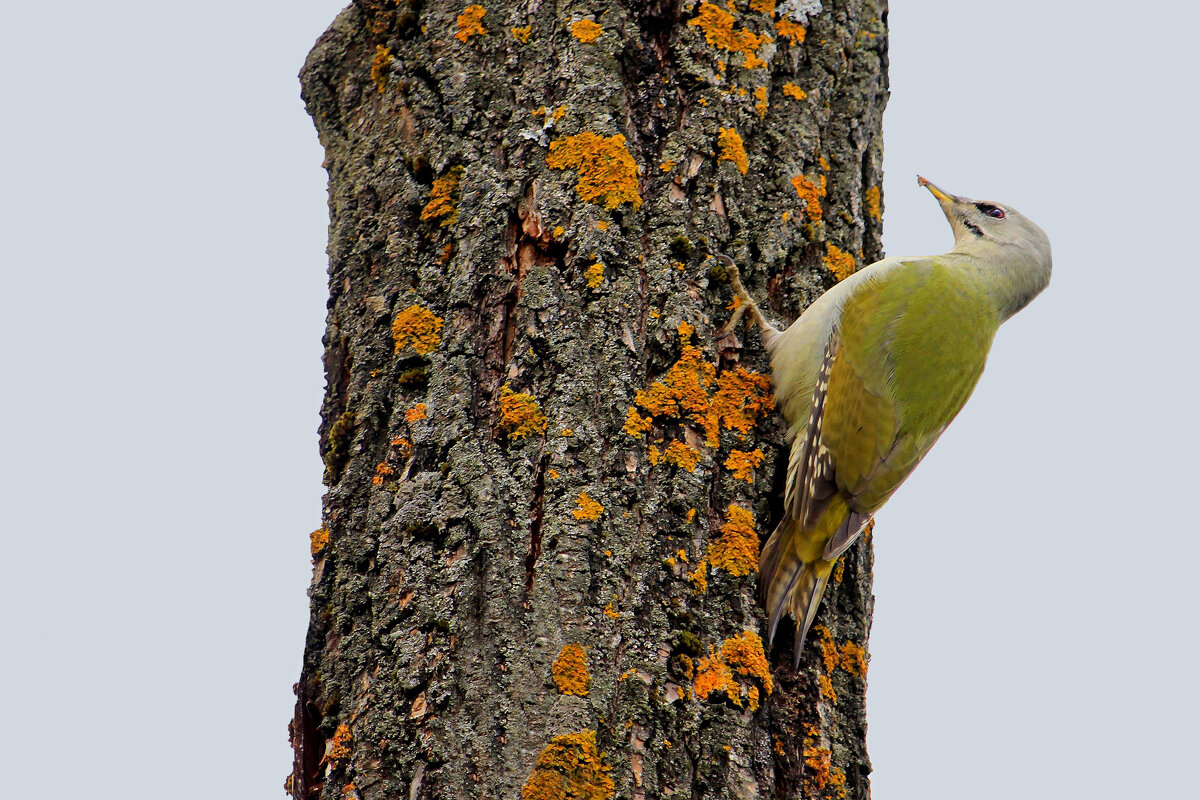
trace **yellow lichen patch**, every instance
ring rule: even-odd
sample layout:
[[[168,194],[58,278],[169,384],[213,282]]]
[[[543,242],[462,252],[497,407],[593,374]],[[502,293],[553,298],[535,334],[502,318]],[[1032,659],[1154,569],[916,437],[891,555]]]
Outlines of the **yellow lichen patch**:
[[[821,652],[824,669],[826,674],[832,673],[840,663],[840,654],[829,628],[824,625],[814,625],[811,632],[816,636]]]
[[[807,97],[807,93],[802,90],[798,85],[792,82],[785,82],[782,87],[783,94],[797,100],[803,100]]]
[[[799,198],[805,202],[806,206],[805,210],[809,220],[818,221],[822,218],[823,213],[820,201],[826,194],[826,179],[824,175],[819,176],[819,182],[814,182],[802,174],[793,177],[791,181]]]
[[[612,619],[619,619],[620,614],[614,607],[613,601],[609,601],[603,610],[604,615]]]
[[[558,224],[553,230],[553,234],[554,238],[558,238],[562,236],[565,231],[564,227]]]
[[[802,751],[805,765],[809,768],[808,773],[805,777],[805,782],[808,787],[808,796],[815,796],[816,792],[823,791],[830,779],[831,750],[821,747],[817,743],[806,736]]]
[[[660,170],[664,172],[670,172],[675,168],[676,162],[672,160],[664,160],[660,165]]]
[[[819,692],[822,697],[832,702],[836,703],[837,699],[837,694],[833,687],[832,682],[828,676],[824,674],[818,675]]]
[[[604,266],[602,262],[597,261],[588,267],[585,271],[585,277],[588,288],[594,290],[598,288],[602,283],[604,279]]]
[[[577,507],[571,512],[576,519],[584,521],[594,521],[600,518],[604,511],[604,507],[598,502],[593,499],[585,492],[581,492],[577,500]]]
[[[828,171],[830,168],[830,164],[825,156],[819,156],[818,161],[819,164],[822,169]]]
[[[595,228],[600,231],[607,231],[609,227],[609,222],[601,220],[595,223]]]
[[[484,35],[488,32],[481,23],[486,11],[481,5],[473,4],[468,6],[457,17],[457,31],[454,35],[455,39],[465,43],[474,35]]]
[[[536,399],[530,394],[513,392],[507,383],[502,386],[499,404],[500,415],[499,426],[502,432],[513,440],[544,433],[548,423]]]
[[[381,462],[376,466],[375,474],[372,479],[372,483],[377,486],[381,485],[386,477],[392,475],[395,471],[392,466],[385,462]]]
[[[423,209],[420,217],[422,221],[440,220],[439,227],[447,227],[456,223],[458,216],[457,204],[453,196],[458,190],[462,176],[466,170],[461,166],[455,166],[447,174],[434,180],[431,190],[429,201]]]
[[[700,424],[706,424],[710,404],[707,391],[715,379],[715,366],[704,361],[700,349],[685,342],[679,359],[668,371],[661,381],[656,382],[647,389],[636,391],[635,403],[652,416],[687,417]],[[686,323],[680,325],[681,335]]]
[[[577,192],[584,201],[601,203],[609,210],[615,209],[622,203],[629,202],[636,208],[640,207],[642,200],[638,191],[637,167],[626,145],[625,136],[618,134],[605,138],[590,131],[551,142],[546,162],[551,169],[572,169],[578,173]]]
[[[753,484],[753,470],[763,463],[764,455],[759,448],[749,452],[733,449],[725,462],[725,467],[733,471],[735,478]]]
[[[843,579],[845,567],[845,559],[838,559],[833,574],[833,579],[835,583],[840,584]]]
[[[882,213],[881,208],[881,192],[879,186],[874,186],[867,189],[864,196],[868,213],[870,217],[876,221],[880,221]]]
[[[827,252],[824,258],[825,265],[839,282],[848,277],[856,271],[854,257],[850,254],[843,251],[832,243],[827,243]]]
[[[603,32],[602,26],[589,19],[583,19],[570,24],[570,31],[573,37],[584,43],[591,43],[597,40]]]
[[[769,376],[739,367],[723,372],[717,379],[717,390],[712,399],[706,421],[707,443],[711,448],[717,446],[717,435],[721,424],[745,434],[752,430],[759,415],[774,409],[774,399]]]
[[[748,510],[736,505],[731,504],[727,510],[725,523],[722,527],[720,537],[708,545],[707,558],[714,568],[720,568],[734,576],[743,576],[758,569],[759,547],[753,514]]]
[[[777,33],[781,39],[785,38],[790,39],[792,44],[797,44],[801,43],[805,40],[806,30],[803,26],[793,21],[788,16],[775,22],[775,26]]]
[[[391,439],[391,445],[397,449],[398,455],[402,458],[407,458],[411,453],[411,442],[406,438],[398,436]]]
[[[693,683],[693,692],[698,699],[708,700],[711,694],[723,691],[730,700],[736,705],[741,706],[740,685],[734,680],[732,671],[717,652],[713,651],[707,656],[701,658],[696,668],[696,676]]]
[[[866,653],[863,647],[853,642],[847,642],[841,644],[839,656],[839,666],[855,677],[863,677],[867,671]]]
[[[560,693],[567,695],[582,696],[587,696],[590,684],[586,652],[583,647],[577,644],[565,644],[551,667],[552,678]]]
[[[552,468],[549,468],[546,473],[547,478],[553,480],[557,479],[560,477],[558,472]]]
[[[693,572],[685,574],[685,578],[693,583],[693,593],[697,596],[703,595],[707,589],[707,572],[708,564],[706,559],[702,559]]]
[[[734,679],[735,675],[756,678],[768,694],[773,693],[774,683],[760,637],[754,631],[744,631],[743,633],[725,640],[719,651],[711,650],[709,656],[702,657],[697,668],[693,689],[697,698],[707,700],[714,691],[724,691],[729,699],[740,707],[743,690],[751,702],[751,710],[756,709],[758,704],[758,693],[755,687],[742,685]]]
[[[744,65],[746,69],[765,67],[766,63],[755,54],[761,46],[772,41],[770,37],[756,34],[745,28],[734,31],[734,15],[717,6],[707,2],[702,2],[696,17],[688,21],[688,25],[700,28],[708,44],[722,50],[744,54]]]
[[[774,15],[775,9],[775,0],[750,0],[749,5],[750,9],[759,13],[769,15]]]
[[[615,793],[615,785],[609,774],[610,768],[604,762],[604,754],[598,749],[595,730],[586,730],[578,733],[556,736],[538,757],[535,768],[521,790],[521,800],[608,800]]]
[[[655,445],[651,445],[648,450],[648,459],[652,467],[655,466],[661,461],[661,451]]]
[[[345,759],[349,757],[351,753],[351,749],[350,745],[353,737],[348,725],[344,724],[340,724],[335,731],[334,736],[329,740],[325,756],[326,760],[331,761]]]
[[[757,101],[754,107],[760,118],[764,118],[768,108],[767,89],[764,87],[759,87],[755,89],[754,95]]]
[[[685,521],[690,525],[695,519],[697,512],[696,508],[690,508],[686,513],[685,517]]]
[[[521,27],[514,27],[510,29],[512,36],[518,41],[523,44],[528,43],[532,32],[532,25]]]
[[[632,406],[628,408],[627,417],[623,430],[631,437],[639,438],[643,436],[651,430],[652,424],[651,418],[643,417],[639,415],[635,407]]]
[[[748,168],[748,160],[742,139],[735,129],[721,127],[718,134],[718,161],[725,160],[732,161],[742,175],[746,175]]]
[[[410,347],[419,355],[426,355],[440,346],[443,319],[422,306],[413,304],[399,313],[393,323],[392,331],[395,342],[395,353]]]
[[[695,449],[684,443],[676,440],[670,443],[663,454],[663,459],[668,463],[681,467],[689,472],[693,472],[701,457],[701,453]]]
[[[387,47],[381,45],[377,45],[375,54],[372,61],[370,74],[372,82],[376,85],[377,89],[382,94],[385,90],[387,85],[389,67],[393,61],[393,57],[390,51]]]
[[[405,415],[406,422],[410,424],[426,419],[428,415],[428,410],[427,405],[423,403],[419,403],[407,411]]]
[[[315,557],[321,553],[329,543],[330,535],[329,530],[323,527],[310,533],[310,549],[311,555]]]

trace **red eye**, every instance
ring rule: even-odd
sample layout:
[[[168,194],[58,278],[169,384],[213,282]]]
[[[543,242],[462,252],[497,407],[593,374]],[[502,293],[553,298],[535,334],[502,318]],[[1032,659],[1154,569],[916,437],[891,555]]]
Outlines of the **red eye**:
[[[990,207],[984,212],[989,216],[998,219],[1004,219],[1006,215],[1004,211],[997,207]]]

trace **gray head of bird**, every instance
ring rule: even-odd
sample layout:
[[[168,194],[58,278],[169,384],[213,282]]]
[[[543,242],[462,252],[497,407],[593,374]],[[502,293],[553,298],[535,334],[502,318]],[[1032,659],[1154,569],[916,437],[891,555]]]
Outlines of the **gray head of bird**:
[[[1049,239],[1041,228],[1011,206],[991,201],[977,201],[947,193],[923,177],[918,176],[919,185],[926,187],[938,201],[954,232],[956,245],[950,252],[974,257],[1005,272],[1019,272],[1027,284],[1020,303],[1008,313],[1014,313],[1045,287],[1049,280],[1052,262]]]

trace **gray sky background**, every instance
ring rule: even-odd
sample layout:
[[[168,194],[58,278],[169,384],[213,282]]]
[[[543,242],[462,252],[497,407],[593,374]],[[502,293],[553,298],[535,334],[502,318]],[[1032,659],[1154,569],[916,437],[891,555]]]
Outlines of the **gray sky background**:
[[[0,751],[6,797],[279,798],[291,758],[286,739],[307,619],[308,532],[319,525],[321,467],[316,446],[325,301],[325,171],[294,75],[342,2],[25,3],[5,9],[0,30],[2,327],[7,359],[0,410],[8,421],[0,471],[4,552]],[[918,170],[951,192],[1013,204],[1044,227],[1054,243],[1055,275],[1048,291],[1002,330],[975,398],[879,519],[868,711],[875,798],[1180,797],[1195,793],[1198,526],[1188,512],[1196,488],[1197,222],[1195,6],[1169,2],[894,2],[890,12],[892,97],[885,120],[885,240],[890,256],[944,252],[952,239],[935,201],[914,184]]]

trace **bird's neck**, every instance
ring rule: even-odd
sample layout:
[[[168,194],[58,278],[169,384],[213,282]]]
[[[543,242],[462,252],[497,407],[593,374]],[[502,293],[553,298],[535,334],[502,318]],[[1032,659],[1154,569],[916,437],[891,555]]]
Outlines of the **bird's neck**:
[[[955,247],[950,254],[962,256],[964,268],[972,270],[977,276],[981,286],[993,302],[1001,320],[1005,321],[1022,309],[1048,285],[1051,271],[1048,258],[1041,258],[1019,246],[992,242],[973,242],[967,247]]]

